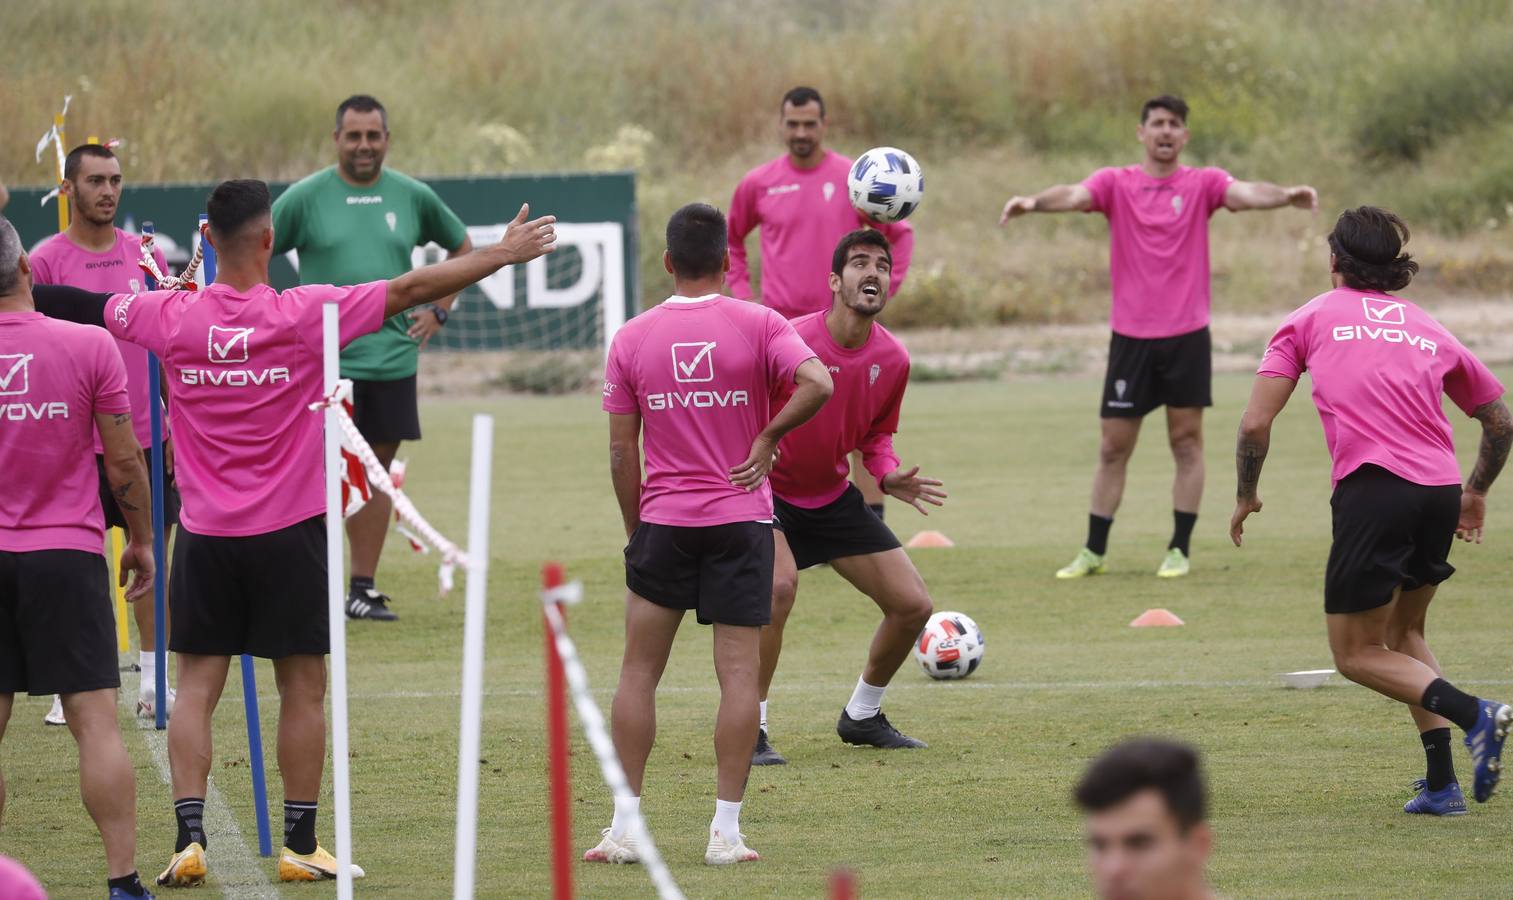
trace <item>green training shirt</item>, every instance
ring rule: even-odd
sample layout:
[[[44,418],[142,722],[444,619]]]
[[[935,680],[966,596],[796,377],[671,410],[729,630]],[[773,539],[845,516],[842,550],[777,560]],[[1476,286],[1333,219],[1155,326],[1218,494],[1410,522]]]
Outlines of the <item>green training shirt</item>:
[[[409,176],[384,168],[375,184],[362,188],[347,184],[332,165],[292,185],[273,203],[274,254],[298,251],[300,283],[350,285],[397,277],[411,270],[412,249],[432,241],[452,252],[466,239],[465,226],[428,185]],[[342,377],[380,381],[404,379],[417,373],[418,343],[408,336],[409,314],[401,313],[386,320],[379,332],[357,338],[341,354]]]

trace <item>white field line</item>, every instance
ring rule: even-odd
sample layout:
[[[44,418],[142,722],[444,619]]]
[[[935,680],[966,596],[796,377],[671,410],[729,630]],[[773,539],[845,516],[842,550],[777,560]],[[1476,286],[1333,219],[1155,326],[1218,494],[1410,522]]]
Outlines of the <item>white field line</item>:
[[[223,896],[238,900],[277,900],[278,895],[265,873],[263,864],[247,843],[228,807],[212,780],[207,783],[204,824],[210,847],[207,851],[208,866],[222,888]],[[166,732],[159,732],[150,723],[142,722],[140,729],[163,783],[171,786],[171,776],[166,745]],[[154,871],[141,873],[151,889],[158,872]]]
[[[1285,688],[1278,678],[1242,680],[1129,680],[1042,682],[996,682],[965,680],[947,687],[928,682],[909,682],[891,685],[889,692],[907,692],[923,690],[978,690],[1007,692],[1108,691],[1187,689]],[[355,701],[406,699],[437,699],[459,697],[459,690],[452,689],[432,691],[402,691],[353,693],[350,698]],[[773,694],[830,694],[849,691],[855,683],[832,683],[776,684],[770,689]],[[719,694],[718,685],[711,684],[706,686],[664,686],[658,688],[658,694]],[[542,697],[545,690],[538,688],[484,690],[485,696],[510,697]],[[1513,686],[1513,679],[1461,679],[1454,681],[1456,685],[1500,687]],[[602,696],[613,695],[613,688],[594,688],[591,693]],[[1334,685],[1351,684],[1340,677]]]

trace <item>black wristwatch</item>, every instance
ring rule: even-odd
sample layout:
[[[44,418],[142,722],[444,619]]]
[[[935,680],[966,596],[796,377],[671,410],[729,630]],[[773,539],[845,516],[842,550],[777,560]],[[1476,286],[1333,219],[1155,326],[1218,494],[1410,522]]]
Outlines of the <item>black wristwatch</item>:
[[[449,317],[449,313],[447,309],[435,303],[430,303],[426,305],[436,318],[439,325],[445,325]]]

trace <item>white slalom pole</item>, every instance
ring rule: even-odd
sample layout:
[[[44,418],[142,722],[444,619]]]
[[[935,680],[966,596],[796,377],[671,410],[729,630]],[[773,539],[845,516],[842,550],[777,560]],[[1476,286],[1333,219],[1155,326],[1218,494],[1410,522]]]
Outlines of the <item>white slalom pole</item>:
[[[343,514],[340,483],[340,430],[334,405],[325,411],[324,450],[328,584],[328,613],[330,652],[334,822],[337,866],[337,897],[341,900],[352,898],[350,790],[345,599],[343,589]],[[336,390],[339,373],[339,319],[337,302],[326,302],[323,308],[323,357],[324,387],[327,397]]]
[[[469,507],[469,527],[461,699],[454,896],[455,900],[469,900],[474,896],[483,674],[485,650],[485,620],[488,562],[493,423],[493,416],[480,414],[473,417],[472,452]]]

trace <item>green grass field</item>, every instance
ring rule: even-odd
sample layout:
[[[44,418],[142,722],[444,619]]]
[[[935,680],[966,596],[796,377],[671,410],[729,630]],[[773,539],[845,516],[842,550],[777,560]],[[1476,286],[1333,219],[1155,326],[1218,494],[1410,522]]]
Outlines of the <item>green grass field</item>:
[[[1316,416],[1302,391],[1279,422],[1246,549],[1227,544],[1233,435],[1249,379],[1221,376],[1208,430],[1211,485],[1194,544],[1194,575],[1172,584],[1152,577],[1168,535],[1170,466],[1158,418],[1136,458],[1105,577],[1063,585],[1050,576],[1081,541],[1095,440],[1096,386],[1076,381],[917,385],[907,398],[901,455],[945,479],[953,497],[927,521],[895,502],[888,518],[904,538],[925,525],[945,531],[958,547],[915,554],[939,607],[974,615],[989,640],[983,668],[964,683],[931,683],[909,662],[886,698],[891,718],[932,746],[906,755],[844,748],[832,732],[877,619],[873,607],[826,569],[805,574],[772,702],[772,734],[791,765],[753,773],[742,824],[763,862],[716,871],[701,865],[714,776],[711,730],[716,700],[708,632],[688,622],[667,673],[643,809],[674,874],[690,897],[821,896],[832,866],[855,867],[864,896],[1054,897],[1086,895],[1079,822],[1067,794],[1086,760],[1121,735],[1170,734],[1196,742],[1207,756],[1218,841],[1212,879],[1230,897],[1484,896],[1482,863],[1513,839],[1513,797],[1503,797],[1459,820],[1412,820],[1398,810],[1423,762],[1404,709],[1343,681],[1310,693],[1283,690],[1276,673],[1330,665],[1322,624],[1321,581],[1328,540],[1328,469]],[[464,535],[469,414],[490,411],[498,422],[478,879],[480,896],[545,896],[549,890],[538,565],[556,558],[587,585],[587,601],[569,616],[602,708],[607,708],[621,653],[621,534],[607,479],[605,425],[593,396],[426,401],[426,441],[409,447],[412,495],[440,528],[459,539]],[[355,858],[367,868],[364,896],[433,897],[450,894],[463,591],[436,602],[430,561],[391,541],[383,586],[399,599],[400,623],[350,627]],[[0,849],[27,862],[59,898],[98,895],[104,878],[101,846],[78,801],[76,756],[66,732],[42,726],[44,699],[19,700],[2,754],[10,795]],[[1432,636],[1450,678],[1482,693],[1513,695],[1503,612],[1510,511],[1505,485],[1493,495],[1489,544],[1454,551],[1459,568],[1434,616]],[[127,742],[137,766],[142,873],[155,873],[170,853],[174,832],[168,793],[135,722],[122,707]],[[240,694],[233,675],[217,723],[214,783],[255,848]],[[593,843],[612,812],[591,753],[575,733],[573,830],[577,854]],[[651,897],[650,883],[638,868],[578,865],[574,873],[584,897]],[[264,666],[262,699],[272,801],[281,798],[271,747],[277,704]],[[1183,629],[1130,630],[1126,623],[1145,608],[1160,606],[1185,618]],[[215,879],[202,895],[259,896],[259,886]],[[228,835],[211,832],[211,873],[227,871]],[[287,887],[276,896],[330,896],[330,885]],[[1454,415],[1466,455],[1475,450],[1474,423]],[[328,795],[318,831],[331,841]]]

